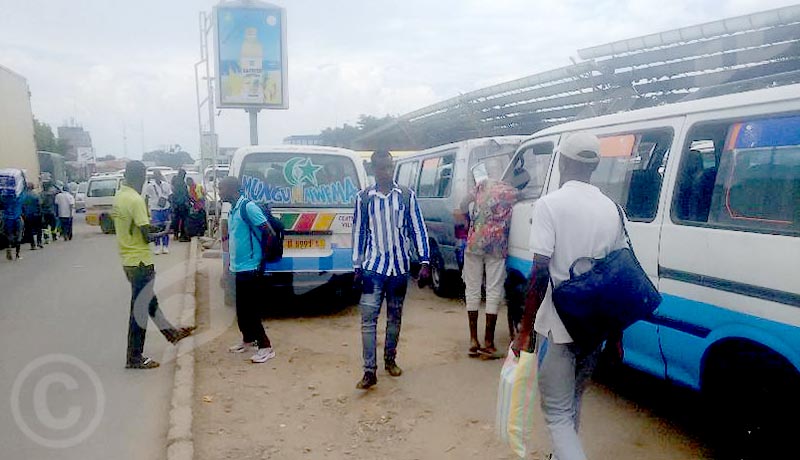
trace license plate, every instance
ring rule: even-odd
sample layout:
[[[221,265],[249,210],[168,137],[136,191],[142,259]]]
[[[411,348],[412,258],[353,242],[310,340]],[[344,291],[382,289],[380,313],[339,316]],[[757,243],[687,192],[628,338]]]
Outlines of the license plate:
[[[323,238],[304,238],[300,239],[284,239],[284,250],[320,249],[327,249],[326,240]]]

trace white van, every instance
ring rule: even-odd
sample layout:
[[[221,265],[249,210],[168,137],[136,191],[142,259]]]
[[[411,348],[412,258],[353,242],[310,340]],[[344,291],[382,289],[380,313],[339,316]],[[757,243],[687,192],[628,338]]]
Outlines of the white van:
[[[353,268],[352,257],[352,227],[354,207],[357,193],[365,186],[367,179],[361,159],[352,151],[338,148],[307,146],[280,145],[272,147],[258,146],[240,148],[235,152],[231,162],[230,173],[242,180],[244,196],[250,200],[268,203],[271,207],[273,215],[282,221],[286,229],[283,258],[279,262],[267,264],[266,272],[270,285],[285,288],[294,294],[302,294],[329,283],[349,291],[352,287]],[[222,215],[223,257],[226,273],[229,262],[227,239],[227,222],[230,205],[225,204]]]
[[[432,287],[436,294],[445,297],[456,296],[464,291],[460,273],[463,266],[463,250],[467,236],[466,229],[453,217],[466,196],[475,186],[475,175],[486,174],[488,163],[494,163],[496,167],[488,169],[502,172],[508,164],[517,147],[524,140],[525,136],[499,136],[466,140],[431,148],[404,156],[395,162],[395,181],[400,185],[406,186],[415,192],[430,237]]]
[[[114,233],[114,226],[111,214],[115,194],[122,184],[123,176],[119,174],[112,174],[108,175],[100,175],[92,176],[88,182],[86,196],[86,223],[93,226],[99,226],[103,233]]]
[[[625,209],[630,222],[628,227],[638,259],[664,297],[652,321],[639,321],[624,332],[621,347],[625,364],[708,395],[725,422],[743,430],[731,438],[743,440],[771,422],[797,412],[800,389],[800,84],[686,102],[567,123],[540,131],[522,144],[505,175],[509,180],[523,172],[532,178],[527,189],[528,198],[514,205],[507,267],[512,287],[509,297],[517,301],[531,269],[532,252],[529,245],[532,210],[536,197],[559,188],[557,147],[563,137],[580,130],[596,134],[601,140],[601,161],[590,181]]]

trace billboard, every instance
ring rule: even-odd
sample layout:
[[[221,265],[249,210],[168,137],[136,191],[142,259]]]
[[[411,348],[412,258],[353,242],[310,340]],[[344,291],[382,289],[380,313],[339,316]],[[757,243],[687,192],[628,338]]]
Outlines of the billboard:
[[[76,150],[77,161],[82,164],[91,163],[95,163],[95,155],[93,147],[77,147]]]
[[[216,88],[218,108],[288,109],[286,37],[286,18],[285,9],[275,5],[254,1],[225,2],[214,8],[214,19],[217,83]]]

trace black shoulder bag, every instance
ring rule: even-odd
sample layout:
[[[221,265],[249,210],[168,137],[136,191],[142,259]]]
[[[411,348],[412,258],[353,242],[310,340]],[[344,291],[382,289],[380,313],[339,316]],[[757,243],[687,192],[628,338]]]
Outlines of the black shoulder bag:
[[[613,251],[602,259],[580,258],[570,266],[570,279],[553,288],[552,297],[557,313],[576,344],[588,348],[593,348],[599,345],[614,332],[620,332],[637,321],[649,318],[661,302],[662,297],[642,268],[633,251],[631,242],[626,228],[622,211],[617,204],[618,213],[628,247]],[[579,275],[574,274],[575,266],[580,262],[587,262],[591,269]]]

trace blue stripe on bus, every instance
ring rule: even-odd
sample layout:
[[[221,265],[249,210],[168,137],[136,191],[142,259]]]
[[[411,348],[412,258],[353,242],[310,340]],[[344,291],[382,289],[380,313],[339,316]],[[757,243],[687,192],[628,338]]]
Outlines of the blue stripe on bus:
[[[710,346],[723,340],[734,339],[748,340],[772,350],[781,355],[800,371],[800,327],[794,326],[674,295],[662,293],[663,301],[657,310],[653,321],[640,321],[626,330],[623,341],[625,352],[625,363],[658,376],[664,377],[664,363],[661,357],[662,350],[667,364],[666,368],[669,379],[695,389],[700,389],[702,360]]]
[[[751,341],[779,353],[800,372],[800,327],[775,321],[744,313],[727,309],[720,306],[662,292],[663,301],[651,321],[639,321],[626,329],[623,338],[624,362],[630,366],[694,389],[700,389],[702,362],[709,347],[724,340],[735,339]],[[528,280],[532,267],[532,261],[510,255],[507,259],[507,270],[518,272]]]
[[[305,271],[353,271],[352,253],[352,249],[348,248],[333,248],[330,256],[324,257],[296,257],[284,256],[279,262],[266,264],[266,272],[272,272]]]
[[[533,260],[528,260],[513,256],[509,255],[506,262],[507,269],[514,270],[519,272],[527,279],[529,279],[531,272],[533,264]]]

